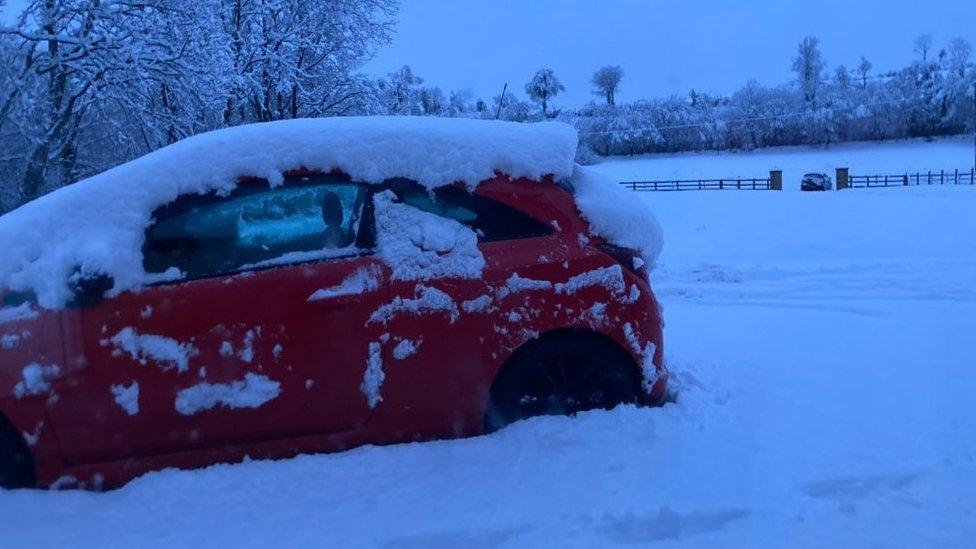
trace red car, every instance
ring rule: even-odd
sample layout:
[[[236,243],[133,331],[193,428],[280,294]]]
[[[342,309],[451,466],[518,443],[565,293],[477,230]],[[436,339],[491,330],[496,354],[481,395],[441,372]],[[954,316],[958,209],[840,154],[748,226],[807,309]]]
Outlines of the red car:
[[[480,435],[526,417],[612,407],[620,403],[657,404],[665,393],[661,316],[639,254],[592,235],[574,200],[570,182],[513,178],[500,173],[476,186],[448,185],[432,190],[407,180],[389,179],[383,184],[362,184],[345,175],[299,169],[270,184],[259,177],[242,179],[233,191],[182,195],[154,211],[141,248],[145,272],[159,275],[152,283],[114,295],[112,277],[77,273],[71,278],[73,297],[62,309],[40,308],[31,292],[5,292],[0,318],[0,486],[112,488],[148,471],[169,467],[190,468],[251,458],[281,458],[303,453],[339,451],[357,446]]]

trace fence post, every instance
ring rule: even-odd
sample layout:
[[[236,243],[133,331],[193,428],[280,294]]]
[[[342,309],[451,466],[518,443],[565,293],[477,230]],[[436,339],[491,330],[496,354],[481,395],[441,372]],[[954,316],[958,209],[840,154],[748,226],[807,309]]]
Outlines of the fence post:
[[[849,188],[849,168],[843,167],[845,168],[836,168],[836,172],[837,190],[841,190]]]
[[[902,177],[904,177],[903,181],[903,185],[905,186],[909,186],[909,177],[907,173]]]
[[[957,185],[959,184],[959,173],[958,169],[955,169],[955,173],[953,185]]]
[[[780,191],[782,190],[782,170],[770,170],[770,189]]]
[[[940,185],[944,185],[945,177],[945,175],[944,170],[940,170]]]

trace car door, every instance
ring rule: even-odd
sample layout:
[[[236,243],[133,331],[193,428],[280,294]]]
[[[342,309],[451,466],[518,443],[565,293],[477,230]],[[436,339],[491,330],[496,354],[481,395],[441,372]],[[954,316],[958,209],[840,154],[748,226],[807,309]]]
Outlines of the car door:
[[[549,226],[501,204],[473,194],[460,187],[446,187],[433,192],[410,184],[393,187],[392,194],[376,196],[376,230],[379,249],[401,247],[411,250],[400,263],[423,265],[425,277],[418,279],[409,269],[399,272],[394,268],[390,285],[391,303],[395,305],[379,317],[385,330],[384,400],[378,409],[377,422],[394,419],[408,438],[468,435],[481,429],[483,407],[469,404],[486,401],[490,387],[485,381],[485,372],[493,371],[504,351],[494,346],[501,338],[520,342],[535,336],[524,328],[530,316],[541,312],[525,306],[526,296],[541,289],[531,266],[540,263],[538,247],[519,245],[518,238],[545,238],[553,232]]]
[[[360,221],[367,190],[364,186],[323,176],[289,179],[277,188],[260,181],[242,184],[228,196],[184,197],[156,212],[144,244],[145,269],[165,279],[142,290],[78,305],[64,314],[67,366],[49,410],[68,461],[82,463],[192,450],[357,429],[371,414],[361,388],[376,327],[365,326],[369,316],[387,297],[385,266],[360,244],[368,239]],[[339,225],[324,204],[337,202],[341,205]]]

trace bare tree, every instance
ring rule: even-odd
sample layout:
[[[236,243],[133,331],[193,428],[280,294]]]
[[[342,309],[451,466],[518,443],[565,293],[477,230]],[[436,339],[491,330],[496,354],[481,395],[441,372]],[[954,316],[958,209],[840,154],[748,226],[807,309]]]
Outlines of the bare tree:
[[[859,74],[862,81],[862,89],[866,88],[867,84],[867,77],[868,73],[872,70],[873,66],[871,62],[866,58],[862,56],[859,64],[857,69],[857,73]]]
[[[595,88],[593,93],[604,97],[607,105],[613,107],[615,104],[616,93],[619,88],[624,72],[620,66],[604,66],[596,71],[592,77],[591,82]]]
[[[932,34],[923,34],[916,38],[913,43],[914,47],[914,51],[920,55],[923,63],[927,63],[927,56],[932,46]]]

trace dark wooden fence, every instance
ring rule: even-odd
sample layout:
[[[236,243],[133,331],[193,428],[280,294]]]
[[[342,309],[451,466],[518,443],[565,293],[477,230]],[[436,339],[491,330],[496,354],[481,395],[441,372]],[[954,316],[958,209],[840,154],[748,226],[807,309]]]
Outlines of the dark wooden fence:
[[[976,185],[976,169],[968,171],[958,171],[960,170],[891,175],[848,175],[848,187],[853,188],[893,187],[904,186],[937,185]]]
[[[673,180],[669,181],[641,181],[623,182],[620,184],[634,191],[681,191],[704,190],[777,190],[771,178],[729,178],[723,179]]]

